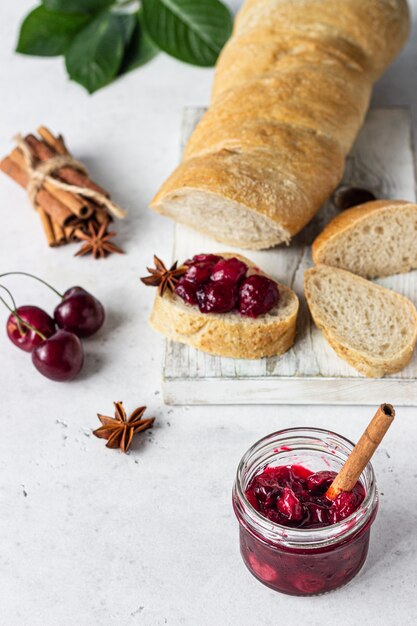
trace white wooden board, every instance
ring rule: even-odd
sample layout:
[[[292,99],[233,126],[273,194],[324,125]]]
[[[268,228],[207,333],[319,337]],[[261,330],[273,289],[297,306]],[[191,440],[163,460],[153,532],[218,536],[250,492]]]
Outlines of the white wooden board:
[[[294,240],[290,246],[257,252],[234,250],[247,255],[268,273],[290,286],[297,292],[301,302],[297,339],[293,348],[283,356],[252,361],[213,357],[181,344],[167,341],[163,366],[163,395],[167,404],[377,404],[385,400],[398,405],[417,405],[417,353],[402,372],[383,379],[366,379],[337,356],[325,341],[310,319],[303,296],[303,271],[311,265],[310,245],[315,236],[337,211],[330,199],[316,217]],[[371,109],[347,162],[343,183],[368,188],[378,197],[397,198],[415,201],[415,169],[410,118],[408,109]],[[184,226],[176,225],[173,258],[181,261],[199,252],[221,252],[225,246]],[[417,271],[384,279],[380,283],[405,295],[417,304]],[[183,145],[204,111],[200,108],[187,108],[184,113],[182,139]]]

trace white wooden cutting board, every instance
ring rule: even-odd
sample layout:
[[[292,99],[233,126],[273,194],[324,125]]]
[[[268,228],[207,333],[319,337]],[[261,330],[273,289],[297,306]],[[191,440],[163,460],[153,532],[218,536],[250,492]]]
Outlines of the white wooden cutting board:
[[[278,280],[291,286],[300,298],[300,310],[297,339],[293,348],[282,356],[252,361],[214,357],[181,344],[167,341],[163,366],[163,397],[167,404],[377,404],[390,401],[397,405],[417,405],[417,353],[403,372],[381,379],[367,379],[359,374],[335,354],[312,323],[303,296],[303,271],[311,265],[310,245],[315,236],[337,211],[330,199],[316,217],[294,240],[290,246],[255,252],[235,250],[247,255],[258,265]],[[415,201],[415,169],[410,118],[408,110],[397,108],[371,110],[348,159],[343,183],[371,189],[377,197],[395,198]],[[206,236],[180,225],[176,225],[173,258],[180,262],[198,252],[221,252],[225,247]],[[407,274],[399,275],[378,281],[383,285],[404,294],[417,304],[417,271]],[[187,108],[184,113],[182,140],[184,144],[204,111],[200,108]]]

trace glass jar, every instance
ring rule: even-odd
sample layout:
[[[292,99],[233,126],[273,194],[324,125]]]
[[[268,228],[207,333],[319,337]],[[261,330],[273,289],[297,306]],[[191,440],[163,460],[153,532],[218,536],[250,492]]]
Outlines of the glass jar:
[[[278,431],[256,442],[246,453],[239,464],[233,491],[233,504],[240,528],[240,547],[243,560],[253,575],[264,584],[281,593],[301,596],[323,594],[346,584],[359,572],[365,562],[368,550],[371,526],[377,513],[378,501],[374,472],[369,462],[359,479],[365,490],[365,497],[358,509],[346,519],[330,526],[306,529],[289,527],[272,522],[257,511],[246,498],[245,492],[254,476],[262,472],[266,466],[300,465],[314,472],[324,470],[339,471],[353,448],[354,444],[342,436],[327,430],[311,428],[296,428]]]

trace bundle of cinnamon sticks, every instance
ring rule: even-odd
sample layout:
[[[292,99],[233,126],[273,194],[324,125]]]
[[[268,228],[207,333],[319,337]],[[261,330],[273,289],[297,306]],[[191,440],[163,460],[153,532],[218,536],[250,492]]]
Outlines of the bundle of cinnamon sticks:
[[[84,241],[94,233],[101,232],[101,237],[115,234],[107,232],[107,227],[113,220],[113,215],[124,218],[124,211],[110,200],[109,193],[91,180],[83,165],[73,159],[61,135],[55,136],[46,127],[42,126],[38,130],[39,138],[33,134],[17,139],[17,146],[0,163],[0,169],[21,186],[28,190],[29,196],[39,215],[48,245],[52,247],[76,241]],[[113,246],[117,252],[122,252],[117,246]],[[49,163],[54,168],[49,172]],[[106,254],[94,255],[97,258]]]

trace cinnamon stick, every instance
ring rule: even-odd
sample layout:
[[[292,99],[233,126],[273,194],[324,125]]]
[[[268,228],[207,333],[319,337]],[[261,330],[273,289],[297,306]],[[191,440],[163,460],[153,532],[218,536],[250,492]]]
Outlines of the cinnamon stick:
[[[76,220],[77,216],[70,211],[65,205],[43,188],[41,188],[36,195],[36,203],[40,205],[59,225],[63,227]],[[10,156],[3,159],[0,165],[1,169],[23,187],[27,187],[29,181],[29,177],[24,167],[24,158],[20,150],[13,150]]]
[[[94,213],[94,209],[91,203],[87,201],[83,201],[80,196],[58,188],[45,180],[44,186],[47,191],[57,199],[68,207],[71,212],[81,219],[87,219]]]
[[[69,153],[64,141],[62,135],[55,137],[49,129],[44,126],[40,126],[37,130],[38,133],[47,145],[48,144],[57,154],[64,155],[68,155]]]
[[[352,490],[359,478],[387,431],[395,417],[395,411],[392,405],[388,404],[382,404],[369,424],[343,466],[325,494],[328,499],[333,500],[342,492],[348,492]]]
[[[62,245],[66,243],[66,237],[64,229],[54,220],[52,220],[52,226],[56,242],[56,245]]]
[[[43,184],[44,188],[53,196],[63,204],[73,213],[78,217],[82,219],[86,219],[92,215],[95,208],[93,204],[87,200],[83,199],[80,195],[71,193],[67,191],[58,188],[49,182],[45,181]],[[26,162],[23,153],[19,148],[14,148],[9,157],[18,164],[19,164],[22,169],[26,169]]]
[[[53,247],[56,245],[56,241],[51,219],[44,209],[41,206],[37,205],[36,208],[41,220],[41,223],[47,240],[48,246]]]
[[[70,225],[65,227],[64,230],[65,237],[67,242],[71,243],[79,240],[75,233],[77,226],[78,228],[77,224],[72,224]]]
[[[68,166],[63,167],[58,169],[57,174],[59,179],[69,184],[71,184],[92,189],[108,197],[109,195],[105,190],[89,179],[86,175],[79,171]],[[41,141],[34,135],[30,134],[25,137],[25,140],[37,158],[42,161],[50,159],[56,156],[56,152],[47,144]]]
[[[104,209],[98,206],[94,214],[94,217],[98,224],[101,225],[104,223],[108,222],[109,223],[113,221],[113,219],[111,215]]]
[[[5,157],[0,163],[0,169],[22,187],[25,188],[27,187],[29,180],[28,173],[17,164],[9,157]]]

